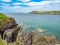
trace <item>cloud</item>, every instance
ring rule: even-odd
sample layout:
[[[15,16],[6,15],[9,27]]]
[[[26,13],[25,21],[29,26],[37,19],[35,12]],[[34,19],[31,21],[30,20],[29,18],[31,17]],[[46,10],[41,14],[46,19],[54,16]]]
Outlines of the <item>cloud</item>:
[[[1,0],[4,2],[11,2],[11,0]]]
[[[20,11],[17,9],[20,9],[20,6],[0,6],[2,7],[2,11],[5,12],[15,12]]]
[[[19,0],[17,1],[25,2],[29,2],[31,0]]]
[[[32,7],[28,7],[16,6],[2,6],[3,8],[2,7],[2,12],[10,12],[8,13],[13,12],[23,12],[27,13],[33,10],[39,9],[35,7],[36,8]]]
[[[10,6],[12,4],[2,3],[1,2],[1,6]]]
[[[26,12],[27,13],[34,10],[60,10],[60,1],[58,0],[52,0],[54,1],[50,0],[47,0],[39,2],[33,2],[35,1],[31,2],[29,1],[31,0],[26,0],[22,1],[24,0],[18,0],[23,2],[12,2],[12,4],[7,3],[9,4],[6,3],[0,3],[3,5],[1,6],[0,7],[0,11],[5,12]],[[11,2],[11,0],[7,1],[7,2]],[[4,1],[6,2],[6,0]],[[5,6],[4,7],[4,5],[5,5]],[[12,5],[14,6],[11,6]]]
[[[50,3],[60,3],[60,1],[58,0],[54,0],[56,1],[50,1]]]
[[[12,4],[14,5],[21,5],[23,3],[17,2],[15,3]]]
[[[27,8],[26,8],[19,6],[1,6],[2,8],[2,12],[24,12],[25,9],[25,12]]]
[[[40,2],[35,2],[23,3],[17,2],[12,4],[15,5],[22,5],[33,6],[41,6],[45,5],[49,3],[49,1],[44,1]]]
[[[26,5],[30,6],[41,6],[45,5],[49,3],[48,1],[44,1],[40,2],[31,2]]]

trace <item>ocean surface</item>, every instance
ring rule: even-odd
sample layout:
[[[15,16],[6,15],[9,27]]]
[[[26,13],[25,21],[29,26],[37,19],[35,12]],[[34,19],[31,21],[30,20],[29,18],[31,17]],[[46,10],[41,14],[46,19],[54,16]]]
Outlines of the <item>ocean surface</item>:
[[[23,26],[24,28],[24,32],[26,33],[30,31],[35,31],[39,33],[43,33],[42,32],[46,34],[47,34],[51,35],[49,34],[57,36],[58,39],[60,39],[60,15],[52,14],[29,14],[17,13],[7,13],[7,15],[12,17],[15,18],[18,24]]]

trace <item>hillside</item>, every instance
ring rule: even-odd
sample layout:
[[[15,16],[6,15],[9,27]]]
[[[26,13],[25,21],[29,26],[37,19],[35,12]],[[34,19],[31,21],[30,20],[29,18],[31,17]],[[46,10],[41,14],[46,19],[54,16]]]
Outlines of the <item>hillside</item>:
[[[0,13],[0,28],[5,24],[9,22],[9,17],[2,13]]]
[[[31,12],[29,13],[31,14],[60,14],[60,11],[33,11]]]

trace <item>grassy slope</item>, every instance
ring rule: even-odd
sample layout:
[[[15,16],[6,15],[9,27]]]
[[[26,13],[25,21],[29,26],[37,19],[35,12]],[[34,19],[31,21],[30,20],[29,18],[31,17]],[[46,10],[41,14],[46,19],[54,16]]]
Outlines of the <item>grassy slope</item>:
[[[0,28],[6,23],[9,21],[9,17],[2,13],[0,13]]]

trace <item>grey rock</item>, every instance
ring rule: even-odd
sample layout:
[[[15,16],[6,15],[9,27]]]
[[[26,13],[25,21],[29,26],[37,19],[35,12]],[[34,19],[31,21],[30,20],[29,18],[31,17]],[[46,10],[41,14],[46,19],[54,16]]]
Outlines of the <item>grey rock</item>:
[[[25,42],[25,45],[32,45],[32,32],[29,32],[28,36],[25,38],[27,38]]]
[[[19,30],[21,30],[21,27],[14,27],[16,28],[6,30],[3,35],[3,39],[4,39],[8,42],[14,42],[16,40],[17,36]]]
[[[18,25],[15,20],[15,19],[10,17],[9,19],[10,21],[4,25],[2,27],[0,30],[1,37],[3,38],[3,34],[6,30],[14,28]]]

